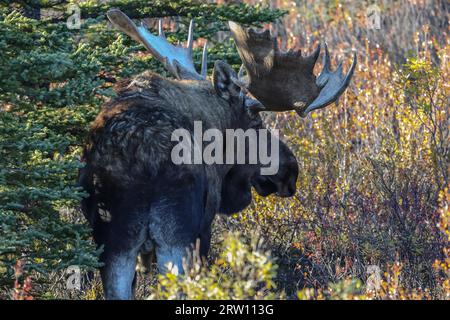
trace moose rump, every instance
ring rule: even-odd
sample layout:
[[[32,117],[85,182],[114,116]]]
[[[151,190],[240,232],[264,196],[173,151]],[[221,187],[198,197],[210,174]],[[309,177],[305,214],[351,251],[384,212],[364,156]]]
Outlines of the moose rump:
[[[192,131],[190,119],[164,106],[163,101],[153,101],[148,98],[117,101],[102,112],[94,125],[91,142],[86,149],[84,157],[87,164],[80,174],[80,183],[89,192],[89,197],[83,200],[83,210],[94,231],[94,240],[99,246],[103,246],[103,252],[100,258],[104,265],[101,270],[105,293],[108,298],[128,299],[132,297],[131,289],[135,271],[136,259],[139,252],[146,253],[155,252],[159,269],[164,271],[167,263],[171,262],[178,269],[181,265],[181,258],[186,255],[185,250],[201,235],[205,214],[209,181],[219,178],[209,176],[204,166],[186,165],[174,165],[170,158],[170,151],[174,144],[171,140],[171,131],[180,128]]]

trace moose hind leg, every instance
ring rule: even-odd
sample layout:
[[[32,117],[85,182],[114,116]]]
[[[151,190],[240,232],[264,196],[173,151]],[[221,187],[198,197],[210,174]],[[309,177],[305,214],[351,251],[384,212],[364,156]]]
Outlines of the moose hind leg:
[[[100,261],[104,264],[100,269],[104,291],[105,298],[109,300],[128,300],[134,298],[132,286],[135,275],[136,261],[139,250],[145,240],[146,230],[145,224],[140,221],[135,220],[132,214],[128,214],[129,219],[125,219],[121,217],[108,223],[102,223],[96,226],[94,232],[97,231],[97,243],[104,246],[103,251],[100,257]]]
[[[105,266],[101,270],[102,280],[104,288],[105,298],[109,300],[128,300],[133,299],[134,296],[132,287],[135,275],[136,254],[130,252],[121,252],[109,257],[105,262]]]
[[[162,273],[169,271],[176,273],[183,273],[183,258],[187,257],[188,249],[190,251],[200,233],[201,228],[205,213],[204,202],[204,189],[202,184],[196,180],[196,182],[191,184],[184,184],[182,189],[164,194],[152,207],[151,211],[149,231],[156,244],[156,258],[159,272]],[[167,270],[170,265],[172,270]]]

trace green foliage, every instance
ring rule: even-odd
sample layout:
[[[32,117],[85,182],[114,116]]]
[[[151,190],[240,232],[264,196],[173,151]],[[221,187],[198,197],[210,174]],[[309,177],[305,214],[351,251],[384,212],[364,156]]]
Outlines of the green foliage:
[[[74,46],[69,33],[60,25],[45,26],[41,22],[26,18],[17,12],[1,9],[0,40],[3,51],[0,68],[0,222],[0,247],[1,285],[9,284],[13,278],[12,266],[20,259],[26,261],[25,270],[43,272],[57,271],[70,265],[97,266],[96,258],[98,254],[88,238],[89,230],[86,225],[79,223],[79,214],[72,214],[83,193],[74,183],[79,166],[79,146],[87,126],[94,114],[96,101],[92,96],[91,92],[96,83],[92,82],[83,85],[82,80],[86,69],[77,67],[79,63],[72,52]],[[85,104],[76,108],[77,103]]]
[[[245,243],[239,234],[229,233],[224,239],[220,255],[213,265],[204,267],[194,252],[190,264],[186,264],[186,274],[177,276],[172,272],[158,276],[158,284],[151,289],[150,299],[219,299],[224,300],[247,299],[267,299],[282,298],[284,294],[275,292],[275,279],[277,267],[269,253],[262,250],[262,243],[258,242],[258,238],[254,233],[250,244]]]
[[[167,35],[171,41],[185,41],[189,19],[195,18],[197,23],[196,36],[210,39],[211,66],[215,59],[226,59],[238,64],[239,58],[231,43],[215,43],[216,32],[227,28],[224,22],[230,19],[248,24],[256,24],[273,21],[285,12],[259,6],[239,5],[222,6],[198,1],[179,0],[175,1],[113,1],[106,4],[99,1],[84,1],[80,4],[82,17],[81,30],[71,30],[67,28],[67,3],[58,5],[53,1],[9,1],[0,3],[0,121],[0,286],[10,289],[14,280],[13,267],[19,259],[24,260],[24,273],[37,272],[45,274],[63,269],[70,265],[78,265],[88,268],[98,266],[97,257],[99,253],[90,240],[90,231],[78,209],[80,200],[84,193],[76,185],[77,170],[83,165],[80,161],[81,147],[86,137],[89,125],[94,118],[103,102],[114,95],[112,88],[115,81],[150,69],[165,74],[159,63],[146,54],[144,48],[108,26],[105,16],[106,11],[112,7],[120,8],[134,18],[146,18],[170,16],[178,19],[178,27]],[[195,57],[199,58],[200,50],[195,49]],[[8,296],[8,291],[3,291],[0,296]]]

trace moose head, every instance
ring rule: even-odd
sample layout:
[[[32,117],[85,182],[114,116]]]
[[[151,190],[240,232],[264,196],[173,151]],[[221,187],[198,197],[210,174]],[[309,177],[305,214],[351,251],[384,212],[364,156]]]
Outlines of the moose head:
[[[322,71],[318,77],[314,75],[313,70],[320,53],[320,44],[310,56],[303,57],[300,50],[283,52],[278,48],[277,39],[270,34],[269,30],[258,32],[250,28],[245,28],[230,20],[229,26],[243,63],[237,75],[229,65],[221,61],[215,63],[213,75],[213,85],[218,95],[228,100],[233,100],[238,106],[243,105],[248,114],[239,117],[240,127],[262,126],[258,113],[262,111],[283,111],[294,110],[303,117],[313,110],[323,108],[336,101],[350,83],[357,62],[355,54],[350,68],[346,75],[342,75],[342,61],[334,72],[330,67],[330,56],[326,43]],[[108,11],[107,15],[112,24],[146,47],[149,52],[178,80],[207,81],[207,42],[203,48],[201,72],[196,71],[193,60],[193,35],[194,23],[191,19],[189,27],[187,47],[174,46],[166,40],[161,19],[159,20],[157,36],[149,32],[145,25],[138,26],[120,10],[114,9]],[[233,168],[224,181],[240,181],[238,185],[251,184],[259,194],[266,196],[273,193],[287,196],[292,195],[292,190],[287,192],[286,185],[295,190],[295,183],[298,171],[295,158],[287,146],[282,142],[280,154],[284,159],[280,174],[269,177],[255,175],[250,178],[248,167],[243,175],[241,168]],[[233,198],[237,193],[233,184],[224,183],[224,189],[232,190]],[[249,192],[242,192],[244,201],[247,205],[251,199]],[[286,189],[280,192],[280,188]]]
[[[298,167],[295,157],[286,145],[281,141],[280,146],[281,167],[279,173],[270,177],[257,175],[258,166],[237,166],[231,169],[224,179],[221,203],[226,205],[221,205],[221,213],[239,212],[251,202],[251,185],[260,195],[267,196],[275,192],[281,196],[292,196],[296,189],[295,185],[298,173]],[[206,75],[207,55],[207,42],[203,48],[202,62],[200,74],[196,71],[192,57],[194,24],[192,19],[189,26],[187,47],[175,46],[167,41],[163,30],[162,19],[158,21],[158,36],[151,34],[144,25],[138,26],[120,10],[113,9],[107,12],[108,18],[115,26],[146,47],[149,52],[178,80],[207,81]],[[238,127],[243,128],[264,128],[258,113],[266,108],[258,101],[247,95],[247,90],[239,85],[239,79],[242,78],[243,66],[237,75],[229,65],[222,61],[217,61],[214,66],[213,77],[213,85],[216,92],[219,96],[234,103],[239,108],[243,106],[237,117]]]

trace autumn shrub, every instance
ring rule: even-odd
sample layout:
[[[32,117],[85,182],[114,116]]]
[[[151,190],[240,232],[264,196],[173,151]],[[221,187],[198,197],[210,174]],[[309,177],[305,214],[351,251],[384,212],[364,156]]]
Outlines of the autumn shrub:
[[[249,230],[258,229],[279,263],[277,279],[278,287],[284,289],[289,297],[308,296],[334,299],[343,296],[349,297],[390,299],[411,298],[448,298],[448,281],[442,280],[449,275],[443,271],[439,276],[433,266],[435,260],[444,261],[448,239],[440,232],[439,195],[448,184],[449,152],[448,78],[449,74],[448,59],[450,47],[448,43],[435,45],[440,64],[432,63],[431,51],[422,50],[417,58],[409,58],[406,63],[398,66],[392,65],[389,55],[378,48],[373,49],[377,59],[362,59],[351,85],[336,107],[331,107],[313,114],[308,119],[299,119],[295,114],[267,115],[267,123],[283,130],[284,138],[296,152],[300,168],[298,191],[293,199],[261,198],[256,195],[254,203],[241,215],[236,215],[232,221],[221,221],[223,228],[240,230],[245,235]],[[381,286],[376,294],[360,296],[365,291],[371,265],[379,269]],[[344,293],[336,296],[336,286]]]
[[[208,266],[198,257],[198,250],[193,250],[189,260],[184,262],[186,273],[178,276],[171,272],[158,276],[158,284],[151,289],[150,299],[269,299],[280,298],[284,296],[275,290],[274,278],[276,274],[277,266],[272,259],[269,252],[265,251],[258,235],[254,233],[249,243],[237,233],[227,233],[222,236],[224,245],[220,248],[221,251],[215,262]]]
[[[425,47],[430,53],[430,59],[435,63],[439,63],[435,46],[435,42],[444,43],[447,39],[449,24],[449,2],[444,0],[431,1],[411,0],[384,0],[374,1],[366,0],[362,1],[346,0],[323,0],[319,1],[311,0],[246,0],[252,4],[270,3],[273,7],[288,9],[288,14],[279,19],[274,27],[281,39],[279,45],[292,47],[296,45],[302,48],[309,48],[319,37],[327,41],[331,48],[342,50],[340,56],[353,48],[357,50],[363,59],[378,57],[378,53],[375,49],[379,49],[385,54],[389,54],[389,62],[400,64],[405,63],[407,58],[417,56]]]

